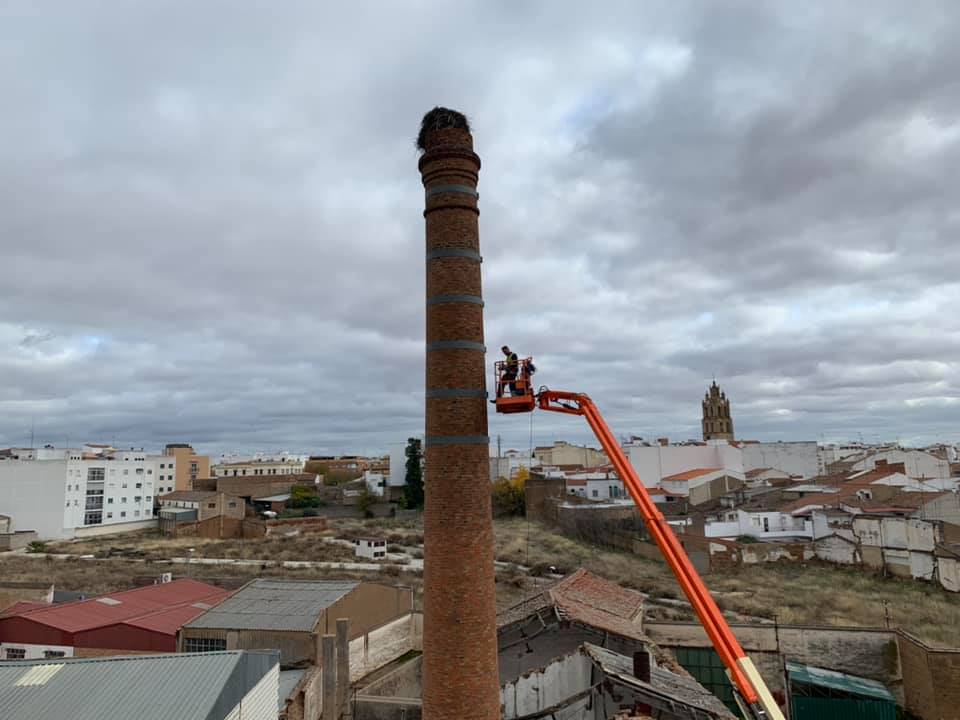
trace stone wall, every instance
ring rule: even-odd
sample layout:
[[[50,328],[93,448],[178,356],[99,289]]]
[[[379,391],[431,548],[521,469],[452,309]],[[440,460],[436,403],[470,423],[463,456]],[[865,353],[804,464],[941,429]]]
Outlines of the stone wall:
[[[925,720],[944,720],[960,716],[960,649],[944,649],[932,648],[906,632],[897,631],[897,643],[903,678],[903,691],[906,709]]]

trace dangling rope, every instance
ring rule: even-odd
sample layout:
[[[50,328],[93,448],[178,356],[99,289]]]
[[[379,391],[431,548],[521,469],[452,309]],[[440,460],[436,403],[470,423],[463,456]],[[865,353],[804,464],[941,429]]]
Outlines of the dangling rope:
[[[533,450],[533,436],[535,411],[531,411],[530,416],[529,449],[527,459],[527,478],[526,482],[529,482],[532,472]],[[526,525],[525,556],[525,565],[529,571],[530,566],[529,561],[529,549],[531,525],[526,506],[526,489],[524,485],[524,514]]]

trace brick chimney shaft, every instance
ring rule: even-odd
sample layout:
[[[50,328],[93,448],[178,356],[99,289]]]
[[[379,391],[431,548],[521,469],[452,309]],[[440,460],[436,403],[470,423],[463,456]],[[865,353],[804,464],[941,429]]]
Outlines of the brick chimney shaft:
[[[465,117],[453,111],[437,108],[424,117],[418,143],[423,154],[418,163],[425,189],[426,253],[426,319],[425,558],[423,688],[423,717],[427,720],[455,719],[488,720],[499,718],[499,690],[486,392],[477,188],[479,163]]]

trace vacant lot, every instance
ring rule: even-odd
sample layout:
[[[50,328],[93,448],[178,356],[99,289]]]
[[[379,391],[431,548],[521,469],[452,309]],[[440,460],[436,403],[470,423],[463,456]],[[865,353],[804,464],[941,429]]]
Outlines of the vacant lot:
[[[925,582],[885,579],[872,573],[826,565],[765,564],[707,576],[705,580],[725,613],[734,620],[777,621],[782,623],[883,626],[888,615],[892,626],[899,626],[935,645],[960,647],[960,598]],[[159,562],[166,558],[187,556],[186,548],[195,547],[195,557],[223,557],[280,560],[352,561],[352,550],[311,537],[274,538],[255,540],[164,539],[153,533],[58,544],[53,550],[78,555],[111,556],[109,560],[64,561],[22,556],[0,556],[0,577],[24,580],[52,580],[61,588],[102,592],[128,587],[134,578],[170,571],[181,577],[187,573],[187,567]],[[538,525],[519,520],[495,521],[495,559],[531,568],[531,574],[515,569],[498,569],[498,606],[505,607],[547,584],[551,565],[560,574],[580,567],[646,593],[655,601],[648,606],[648,616],[691,620],[692,613],[684,604],[675,579],[663,563],[574,541]],[[423,573],[395,565],[377,573],[349,573],[337,571],[222,566],[214,568],[192,566],[193,574],[248,579],[260,575],[305,578],[357,577],[408,584],[420,591]],[[419,555],[423,529],[419,521],[375,520],[333,520],[328,537],[377,536]]]

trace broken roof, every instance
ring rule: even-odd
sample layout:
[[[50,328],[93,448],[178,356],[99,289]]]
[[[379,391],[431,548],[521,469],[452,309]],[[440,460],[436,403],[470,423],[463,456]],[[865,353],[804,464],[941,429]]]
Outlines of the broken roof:
[[[582,650],[599,665],[605,674],[616,677],[619,681],[662,696],[674,701],[692,706],[711,714],[715,717],[730,718],[734,717],[724,704],[693,678],[677,674],[658,666],[651,666],[650,671],[650,683],[643,681],[634,676],[632,659],[588,643],[584,643]]]
[[[503,627],[524,619],[545,608],[552,607],[559,619],[581,623],[625,637],[646,640],[641,627],[643,596],[638,592],[624,588],[616,583],[596,576],[584,569],[580,568],[547,589],[498,614],[498,627]]]

